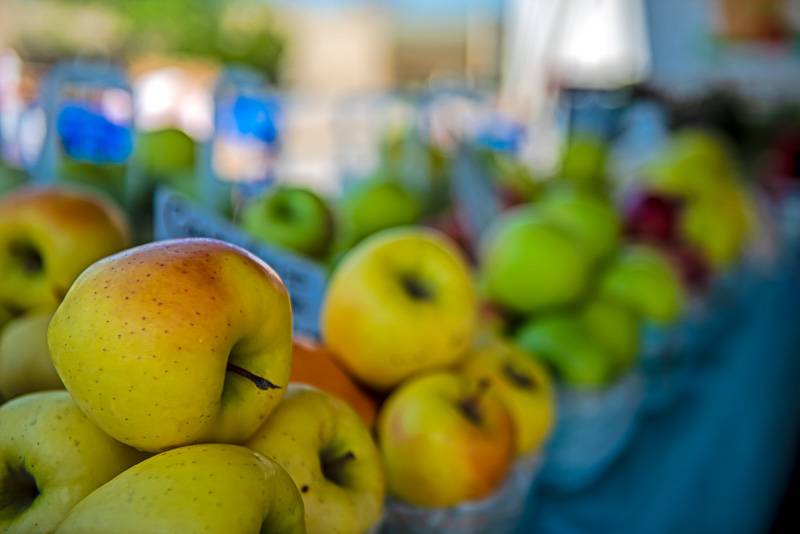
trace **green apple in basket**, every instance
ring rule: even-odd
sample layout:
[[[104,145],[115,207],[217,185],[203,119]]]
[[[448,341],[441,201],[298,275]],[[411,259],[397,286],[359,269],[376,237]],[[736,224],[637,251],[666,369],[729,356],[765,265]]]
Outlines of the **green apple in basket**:
[[[279,185],[267,191],[264,195],[249,202],[242,212],[241,225],[247,232],[265,242],[311,257],[318,257],[326,251],[333,234],[333,218],[324,200],[314,192],[307,188],[285,185]]]

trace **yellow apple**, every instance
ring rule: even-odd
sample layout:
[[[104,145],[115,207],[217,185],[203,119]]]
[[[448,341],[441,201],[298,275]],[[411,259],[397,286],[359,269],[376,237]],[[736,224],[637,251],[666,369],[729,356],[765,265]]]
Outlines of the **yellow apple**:
[[[330,533],[353,534],[364,533],[374,526],[381,517],[385,488],[384,477],[379,453],[368,429],[356,412],[343,401],[313,387],[300,384],[292,384],[283,400],[269,417],[264,425],[245,445],[278,463],[287,471],[301,492],[305,507],[306,525],[309,533]]]
[[[113,477],[144,458],[142,454],[111,439],[86,418],[65,391],[29,394],[11,401],[0,407],[0,532],[8,534],[48,533],[53,531],[80,500]]]
[[[542,447],[552,431],[554,421],[555,403],[555,393],[549,374],[539,362],[529,356],[521,349],[509,343],[497,341],[470,354],[464,363],[462,369],[463,373],[476,379],[488,381],[492,390],[503,400],[513,419],[516,430],[516,450],[518,454],[528,454]]]
[[[467,264],[452,242],[437,232],[417,227],[383,231],[365,240],[346,257],[332,276],[322,312],[322,332],[325,343],[357,378],[377,389],[386,390],[415,373],[456,363],[467,351],[476,322],[477,304],[476,293]]]
[[[436,372],[412,379],[395,390],[383,406],[378,423],[379,441],[386,471],[389,493],[399,499],[414,505],[430,507],[445,507],[487,496],[500,485],[507,474],[516,449],[516,440],[513,420],[506,406],[489,387],[489,382],[449,372]]]
[[[291,479],[281,467],[259,454],[240,446],[220,444],[205,444],[183,447],[159,454],[131,468],[90,494],[73,509],[58,529],[55,534],[139,534],[172,533],[247,534],[259,532],[274,534],[301,534],[305,532],[302,500]]]
[[[735,262],[739,257],[753,228],[754,214],[750,199],[746,190],[739,186],[731,185],[718,188],[705,197],[694,199],[688,202],[680,222],[680,232],[686,242],[695,247],[714,268],[723,269]]]
[[[46,313],[21,317],[10,322],[0,337],[0,396],[10,399],[27,393],[65,388],[52,364],[47,343],[47,330],[52,314]]]
[[[0,199],[0,303],[13,313],[34,309],[53,311],[74,280],[84,269],[97,260],[126,248],[129,244],[129,232],[123,215],[115,206],[90,193],[54,188],[25,188],[12,193]]]
[[[291,355],[291,311],[287,289],[270,267],[242,249],[220,241],[204,239],[185,239],[153,243],[135,248],[96,263],[79,277],[54,315],[49,330],[49,344],[53,362],[64,383],[84,412],[112,437],[139,449],[153,452],[201,441],[241,442],[253,435],[279,400],[289,379]]]

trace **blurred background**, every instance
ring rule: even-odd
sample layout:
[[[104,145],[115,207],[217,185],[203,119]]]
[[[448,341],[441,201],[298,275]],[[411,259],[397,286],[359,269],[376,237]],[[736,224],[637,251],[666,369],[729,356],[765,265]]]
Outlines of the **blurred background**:
[[[504,206],[525,202],[559,175],[609,175],[617,206],[641,189],[646,166],[680,150],[703,152],[690,142],[674,144],[675,133],[692,129],[710,132],[734,161],[736,179],[759,192],[754,202],[762,223],[743,254],[753,266],[780,263],[800,233],[797,199],[800,161],[800,0],[0,0],[0,193],[26,181],[71,180],[95,184],[141,217],[139,241],[148,239],[152,189],[165,184],[237,221],[237,202],[277,182],[303,185],[329,196],[339,195],[354,183],[379,173],[400,175],[408,186],[424,180],[429,193],[423,210],[430,219],[440,215],[435,184],[460,181],[459,151],[465,138],[484,155]],[[794,332],[792,301],[768,305],[749,350],[748,365],[770,369],[759,383],[746,365],[733,372],[718,409],[662,412],[650,427],[651,437],[632,444],[637,453],[616,465],[615,475],[575,495],[545,494],[523,531],[619,532],[632,497],[644,502],[630,530],[641,533],[647,524],[673,525],[657,531],[782,531],[799,503],[797,457],[800,397],[792,386],[800,377],[800,346]],[[469,234],[487,220],[475,214],[451,232],[474,254]],[[749,341],[731,340],[736,327],[728,324],[706,350]],[[687,475],[669,476],[653,467],[666,457]],[[681,441],[682,422],[701,413],[713,419],[692,419],[692,438]],[[677,173],[691,174],[694,162],[689,155]],[[778,328],[786,330],[779,349],[771,343]],[[800,273],[791,261],[790,280]],[[461,198],[476,214],[482,209]]]

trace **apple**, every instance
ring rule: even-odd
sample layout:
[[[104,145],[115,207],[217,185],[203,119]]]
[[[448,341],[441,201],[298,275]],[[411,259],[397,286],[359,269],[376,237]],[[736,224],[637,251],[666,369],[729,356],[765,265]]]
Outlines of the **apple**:
[[[625,233],[634,239],[659,245],[672,246],[676,241],[678,233],[678,227],[683,205],[683,200],[673,196],[647,191],[638,194],[627,200],[626,213]]]
[[[194,171],[196,164],[196,142],[182,130],[175,128],[165,128],[142,133],[138,136],[135,156],[137,165],[143,174],[159,181],[183,174],[188,171]]]
[[[661,192],[688,198],[700,195],[713,194],[717,187],[729,181],[734,173],[734,166],[728,149],[719,137],[709,131],[697,129],[686,129],[674,134],[661,156],[645,167],[644,172],[646,180]]]
[[[574,237],[591,254],[594,259],[601,259],[609,255],[617,246],[619,241],[621,222],[612,204],[596,195],[570,188],[553,190],[540,199],[536,205],[536,209],[543,217]]]
[[[9,399],[31,392],[65,389],[51,362],[47,341],[47,330],[52,314],[34,314],[16,319],[10,322],[0,337],[0,396]]]
[[[680,233],[687,244],[700,252],[707,263],[714,269],[724,269],[737,260],[744,247],[751,228],[752,210],[747,194],[742,187],[735,186],[716,188],[712,196],[694,199],[688,203],[680,225]]]
[[[389,494],[412,505],[428,507],[446,507],[486,497],[500,485],[506,476],[516,451],[514,420],[506,406],[489,387],[489,382],[450,372],[435,372],[408,380],[390,395],[379,414],[378,427],[379,442],[386,472]]]
[[[381,517],[385,490],[385,483],[380,455],[369,431],[358,415],[343,401],[327,393],[307,385],[291,384],[285,397],[258,432],[245,445],[273,460],[287,471],[302,495],[305,508],[306,527],[310,533],[364,533],[374,526]]]
[[[288,293],[280,279],[268,265],[236,246],[210,239],[181,239],[147,244],[97,262],[79,277],[52,318],[48,337],[52,360],[63,382],[87,416],[111,436],[138,449],[155,452],[199,441],[240,442],[254,434],[280,399],[289,380],[291,353],[291,312]]]
[[[5,327],[14,317],[11,312],[4,307],[5,306],[0,305],[0,334]]]
[[[597,192],[604,192],[607,187],[608,145],[601,137],[588,133],[572,134],[564,147],[561,158],[560,168],[558,172],[559,178],[573,184],[581,189]]]
[[[613,361],[590,336],[578,318],[564,313],[555,313],[529,320],[519,330],[515,338],[517,343],[535,357],[547,364],[564,384],[571,388],[579,390],[592,390],[601,389],[613,380]]]
[[[280,185],[269,190],[262,196],[250,202],[242,211],[241,225],[247,232],[264,241],[311,257],[318,257],[324,253],[332,237],[332,216],[323,200],[315,193],[307,188],[284,185]]]
[[[586,287],[592,265],[592,257],[582,244],[565,231],[546,220],[532,208],[519,208],[499,217],[492,226],[481,248],[481,268],[486,294],[490,300],[510,310],[521,313],[529,313],[550,307],[568,304],[580,297]]]
[[[387,230],[367,239],[348,254],[333,275],[323,304],[321,326],[324,343],[356,378],[376,389],[387,390],[412,375],[428,369],[452,365],[464,356],[470,344],[477,318],[477,297],[468,266],[451,241],[436,231],[418,228]]]
[[[331,352],[322,345],[311,340],[297,337],[293,340],[292,367],[290,378],[290,383],[305,383],[318,388],[340,398],[349,404],[359,415],[370,429],[373,425],[377,414],[377,407],[374,399],[361,388],[354,381],[340,366]]]
[[[595,298],[583,305],[578,313],[581,322],[588,335],[603,350],[612,357],[617,374],[622,374],[633,366],[639,353],[641,325],[640,320],[632,310],[618,303]]]
[[[94,491],[72,510],[57,530],[55,534],[79,534],[200,533],[248,534],[258,532],[274,534],[305,534],[302,500],[290,477],[280,466],[258,454],[241,446],[221,444],[202,444],[178,448],[154,456],[134,466]]]
[[[539,362],[529,357],[522,349],[508,342],[498,341],[475,351],[465,360],[461,370],[465,375],[489,382],[491,388],[506,405],[514,422],[516,441],[516,453],[522,455],[539,450],[550,435],[553,428],[555,407],[555,393],[549,374]]]
[[[348,249],[366,237],[385,229],[414,224],[420,219],[423,207],[416,195],[406,186],[397,180],[383,178],[379,176],[358,182],[347,189],[339,200],[336,211],[337,221],[340,226],[339,244]]]
[[[115,441],[100,430],[83,415],[65,390],[25,395],[0,406],[0,531],[9,534],[52,532],[80,500],[100,486],[144,457],[141,453]]]
[[[599,286],[599,297],[605,300],[618,303],[635,311],[640,317],[658,324],[670,324],[678,319],[684,307],[686,297],[680,276],[665,255],[655,248],[644,245],[634,245],[626,248],[610,263],[602,274]]]
[[[14,315],[32,309],[53,311],[75,278],[94,261],[123,249],[129,244],[129,232],[123,215],[115,206],[88,192],[54,188],[24,188],[11,193],[0,199],[0,304]]]

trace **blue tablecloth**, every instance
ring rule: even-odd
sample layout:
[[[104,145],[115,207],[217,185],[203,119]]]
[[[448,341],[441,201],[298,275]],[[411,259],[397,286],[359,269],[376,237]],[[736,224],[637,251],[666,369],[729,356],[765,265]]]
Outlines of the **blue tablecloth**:
[[[800,268],[796,262],[788,261],[770,277],[748,274],[740,293],[738,326],[724,333],[707,358],[694,358],[693,378],[685,394],[665,411],[644,415],[628,447],[603,477],[579,493],[559,494],[535,487],[518,532],[557,533],[580,532],[605,533],[671,533],[716,532],[739,533],[762,532],[768,527],[790,475],[800,420],[800,331],[795,310],[800,298]]]

